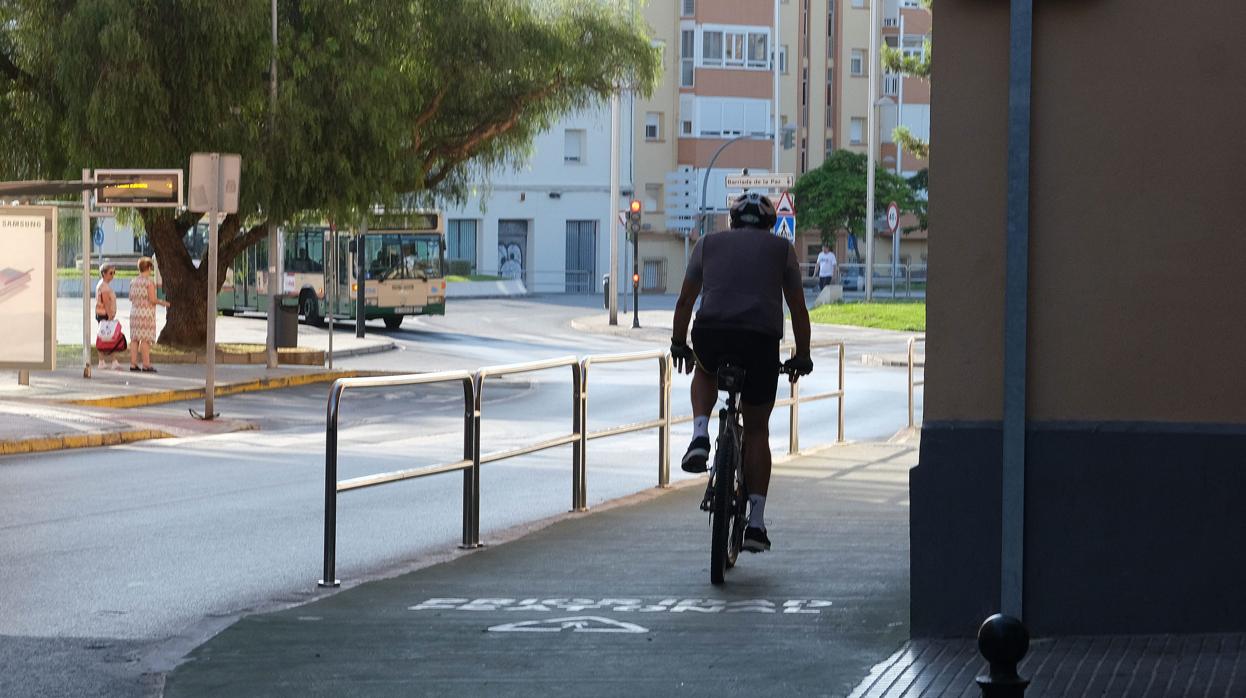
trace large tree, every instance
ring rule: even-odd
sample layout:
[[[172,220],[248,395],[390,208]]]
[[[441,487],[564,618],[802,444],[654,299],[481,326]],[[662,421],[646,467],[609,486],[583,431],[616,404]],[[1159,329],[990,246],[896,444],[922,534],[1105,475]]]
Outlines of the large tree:
[[[820,229],[822,241],[830,245],[836,233],[842,231],[853,237],[864,235],[866,220],[867,158],[865,154],[839,150],[831,154],[820,167],[804,174],[796,182],[793,190],[796,200],[800,202],[800,217],[801,227]],[[896,201],[902,213],[916,211],[918,202],[908,181],[888,170],[875,168],[875,216],[881,215],[890,201]]]
[[[323,215],[347,222],[373,204],[464,200],[469,176],[519,162],[527,154],[534,136],[568,113],[601,102],[622,84],[647,94],[659,77],[660,61],[643,28],[611,4],[589,0],[278,0],[278,97],[275,111],[270,108],[268,72],[271,50],[269,3],[255,0],[0,0],[0,176],[76,178],[83,167],[185,167],[192,151],[236,152],[244,158],[240,214],[227,216],[220,231],[220,260],[229,260],[264,237],[268,225],[307,215]],[[173,304],[160,342],[197,345],[203,338],[207,269],[195,266],[182,240],[201,215],[147,208],[140,212],[159,261],[166,293]],[[215,288],[223,283],[226,265],[221,263]]]

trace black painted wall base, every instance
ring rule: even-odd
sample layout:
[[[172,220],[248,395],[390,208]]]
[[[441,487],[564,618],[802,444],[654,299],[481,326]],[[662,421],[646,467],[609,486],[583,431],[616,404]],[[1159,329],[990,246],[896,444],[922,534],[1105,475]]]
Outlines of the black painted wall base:
[[[1033,635],[1246,631],[1246,428],[1196,425],[1079,423],[1031,425],[1027,437],[1024,621]],[[920,460],[910,475],[912,576],[911,620],[913,637],[973,636],[983,619],[999,610],[1000,506],[1002,430],[998,423],[929,423],[923,427]]]

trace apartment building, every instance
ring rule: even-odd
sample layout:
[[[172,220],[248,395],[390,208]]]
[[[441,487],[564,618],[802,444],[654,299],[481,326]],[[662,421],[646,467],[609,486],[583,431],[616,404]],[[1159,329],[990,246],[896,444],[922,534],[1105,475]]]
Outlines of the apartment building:
[[[917,137],[929,137],[929,85],[918,79],[883,74],[870,50],[870,1],[879,2],[879,43],[918,53],[931,28],[930,15],[913,0],[781,0],[777,4],[761,0],[656,0],[635,8],[662,54],[663,77],[651,96],[622,98],[621,199],[612,210],[622,211],[631,197],[643,204],[639,266],[643,292],[676,292],[681,284],[688,251],[701,232],[723,228],[729,194],[724,177],[747,169],[751,175],[782,171],[798,176],[821,165],[827,154],[841,148],[865,153],[868,144],[869,80],[877,80],[876,153],[878,166],[910,176],[926,163],[896,149],[891,134],[895,124],[905,124]],[[468,260],[476,272],[523,276],[534,291],[598,290],[601,275],[608,271],[610,230],[609,175],[609,109],[603,108],[569,116],[536,140],[531,161],[518,171],[492,176],[466,205],[449,210],[449,259]],[[904,235],[900,260],[917,264],[925,261],[925,235]],[[813,262],[821,243],[817,231],[800,234],[795,241],[804,261]],[[631,277],[631,250],[620,230],[619,279]],[[880,234],[875,261],[883,264],[891,259],[889,238]],[[781,132],[792,134],[787,148],[775,145],[775,116]],[[841,237],[836,250],[842,260],[856,259]]]
[[[752,173],[774,172],[774,76],[772,58],[778,58],[779,129],[794,130],[791,148],[779,148],[778,171],[800,175],[821,165],[829,153],[841,148],[865,153],[868,146],[869,79],[877,82],[875,155],[879,166],[909,177],[926,166],[925,161],[898,150],[891,136],[895,125],[904,123],[915,136],[929,139],[929,85],[921,79],[883,73],[870,50],[870,0],[780,0],[776,32],[774,3],[751,0],[670,0],[650,3],[643,15],[663,49],[664,79],[652,97],[636,101],[635,160],[632,173],[645,205],[641,255],[650,282],[665,276],[664,289],[674,291],[681,282],[685,248],[698,236],[702,198],[708,210],[707,230],[722,226],[728,192],[723,179],[746,168]],[[876,0],[879,6],[879,45],[889,45],[919,56],[931,29],[931,16],[914,0]],[[925,262],[926,234],[915,233],[902,237],[901,262]],[[813,262],[821,244],[817,231],[800,234],[795,241],[804,261]],[[879,264],[892,260],[890,238],[883,231],[875,247]],[[842,236],[836,248],[841,260],[856,258]]]

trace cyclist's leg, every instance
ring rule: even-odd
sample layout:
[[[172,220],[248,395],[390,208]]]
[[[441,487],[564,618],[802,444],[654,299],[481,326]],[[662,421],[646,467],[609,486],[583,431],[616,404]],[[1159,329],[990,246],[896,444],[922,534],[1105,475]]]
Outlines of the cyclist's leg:
[[[769,432],[768,423],[773,407],[773,402],[759,405],[742,402],[741,409],[743,424],[745,477],[750,496],[757,495],[763,497],[767,496],[772,464],[769,442]]]
[[[692,332],[693,348],[696,364],[691,383],[690,396],[693,415],[693,437],[685,454],[681,461],[681,467],[685,472],[698,473],[706,471],[711,444],[709,432],[709,418],[718,396],[715,372],[719,362],[720,344],[715,333],[694,328]]]

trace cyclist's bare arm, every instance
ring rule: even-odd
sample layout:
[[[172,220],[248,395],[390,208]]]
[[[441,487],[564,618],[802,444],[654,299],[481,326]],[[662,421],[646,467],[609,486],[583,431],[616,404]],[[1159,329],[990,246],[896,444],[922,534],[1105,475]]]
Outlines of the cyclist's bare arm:
[[[682,343],[686,341],[688,329],[697,298],[701,292],[702,282],[700,278],[695,279],[686,277],[683,283],[674,311],[672,340]]]
[[[784,274],[783,291],[786,302],[789,307],[797,356],[810,357],[810,340],[811,332],[809,314],[805,302],[804,294],[800,272],[794,248],[790,247],[788,253],[787,267]]]

